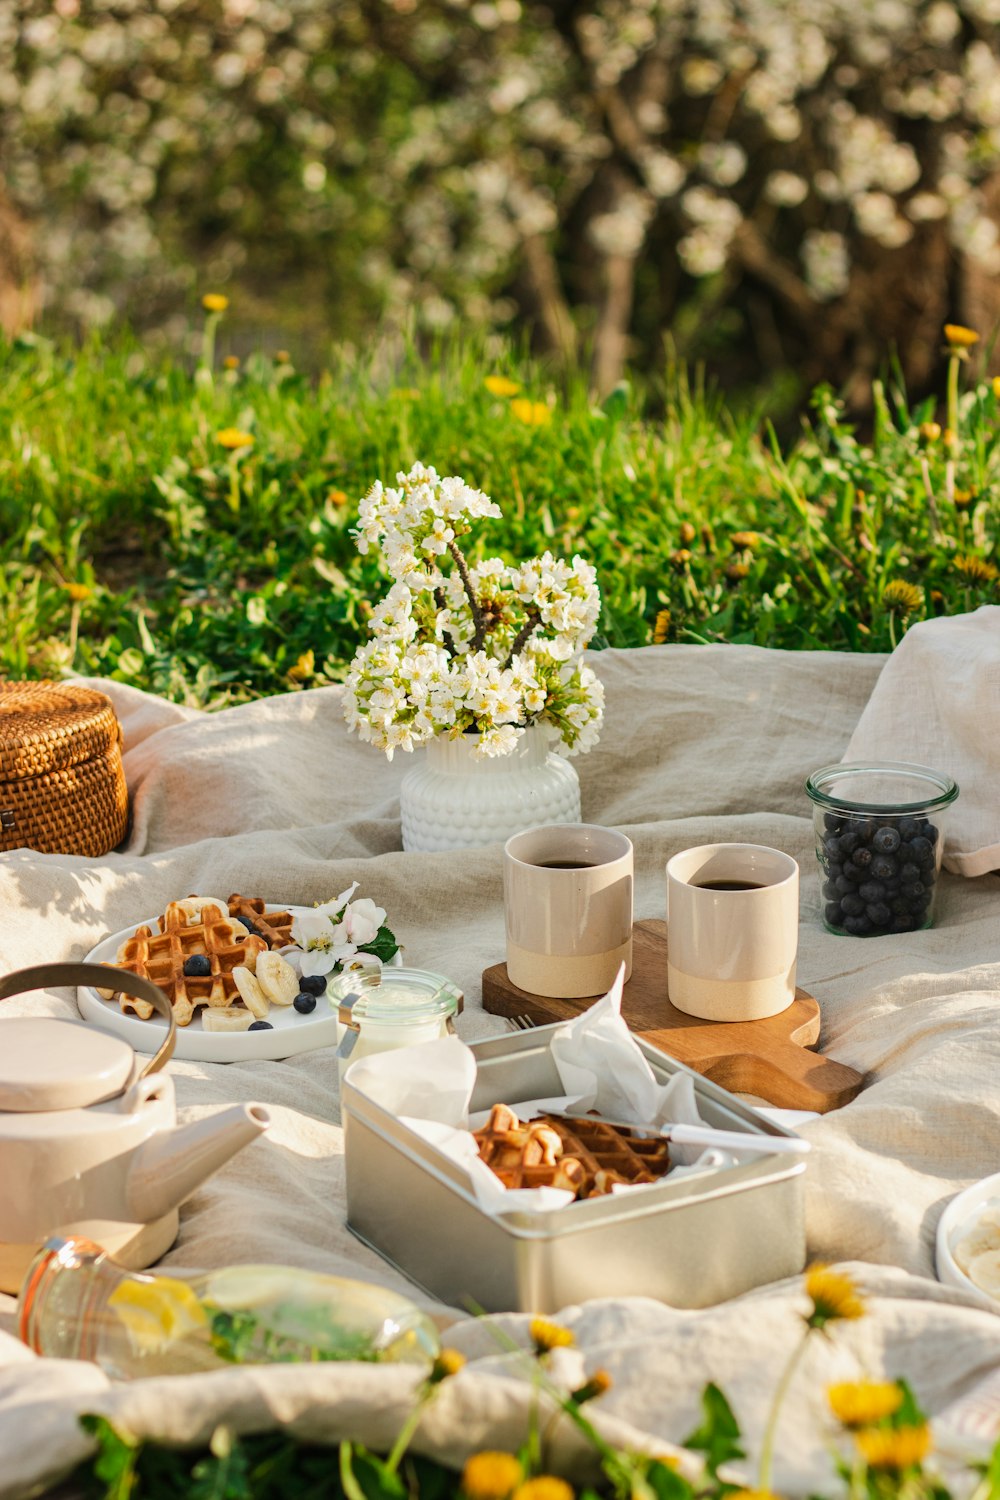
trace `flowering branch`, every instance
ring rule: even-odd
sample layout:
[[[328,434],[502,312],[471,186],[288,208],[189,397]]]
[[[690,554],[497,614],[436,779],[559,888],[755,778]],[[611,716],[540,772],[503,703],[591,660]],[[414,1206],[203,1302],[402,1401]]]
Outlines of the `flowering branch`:
[[[510,667],[515,657],[519,655],[526,643],[540,623],[540,614],[535,610],[529,609],[526,620],[514,639],[504,665],[505,669]]]

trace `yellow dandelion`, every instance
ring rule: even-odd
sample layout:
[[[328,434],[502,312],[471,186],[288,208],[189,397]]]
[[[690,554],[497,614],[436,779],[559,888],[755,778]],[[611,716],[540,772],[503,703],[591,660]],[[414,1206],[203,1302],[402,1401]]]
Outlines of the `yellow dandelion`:
[[[732,535],[731,540],[731,544],[735,549],[746,550],[754,550],[759,547],[760,540],[757,533],[750,531],[740,531]]]
[[[922,588],[908,581],[900,579],[893,579],[886,584],[882,596],[883,607],[905,616],[914,612],[922,606],[924,597]]]
[[[574,1489],[567,1481],[556,1476],[543,1474],[522,1483],[513,1492],[512,1500],[574,1500]]]
[[[313,650],[309,649],[298,657],[295,663],[289,670],[287,675],[293,682],[302,682],[315,675],[315,655]]]
[[[805,1290],[812,1303],[812,1311],[805,1319],[810,1328],[823,1329],[827,1323],[842,1320],[854,1320],[864,1316],[865,1308],[853,1281],[847,1274],[837,1271],[822,1263],[816,1263],[807,1269],[805,1276]]]
[[[992,380],[992,390],[995,397],[1000,398],[1000,376],[994,376]]]
[[[473,1455],[466,1461],[461,1478],[461,1492],[469,1500],[506,1500],[523,1478],[522,1465],[516,1457],[509,1453],[494,1451],[484,1451]]]
[[[341,508],[349,503],[349,497],[347,493],[342,490],[337,488],[332,488],[327,495],[327,503],[335,507]]]
[[[465,1364],[465,1357],[457,1350],[448,1347],[442,1349],[435,1358],[428,1380],[431,1385],[438,1384],[448,1378],[458,1374]]]
[[[552,417],[551,410],[545,402],[534,402],[526,398],[520,398],[511,401],[510,410],[517,419],[528,426],[541,426],[551,423]]]
[[[782,1500],[774,1492],[768,1489],[741,1489],[729,1492],[726,1500]]]
[[[534,1345],[536,1353],[542,1354],[556,1348],[573,1346],[575,1337],[571,1331],[550,1320],[541,1317],[532,1319],[529,1325],[529,1335]]]
[[[501,375],[487,375],[483,382],[486,389],[493,395],[499,397],[511,397],[517,395],[522,388],[520,383]]]
[[[899,1471],[919,1465],[931,1450],[932,1442],[930,1427],[925,1423],[914,1426],[903,1426],[892,1428],[869,1428],[855,1433],[855,1440],[858,1448],[870,1468]]]
[[[971,329],[962,325],[946,324],[944,328],[945,339],[952,349],[965,349],[970,347],[980,340],[978,333]]]
[[[671,557],[671,562],[675,567],[682,568],[690,563],[692,555],[689,549],[685,548],[681,548],[674,551]]]
[[[694,525],[688,521],[681,523],[679,530],[679,537],[682,545],[689,546],[695,539],[697,534]]]
[[[216,440],[222,447],[231,450],[252,446],[254,442],[254,435],[236,428],[226,428],[216,433]]]
[[[229,355],[224,358],[223,363],[225,369],[232,371],[237,370],[240,365],[240,360],[238,356],[234,355]]]
[[[572,1392],[572,1399],[579,1405],[604,1395],[612,1387],[612,1380],[608,1372],[602,1369],[598,1369],[591,1374],[583,1385]]]
[[[202,296],[202,305],[205,311],[218,314],[223,312],[229,307],[229,299],[226,295],[217,293],[210,293]]]
[[[918,430],[920,439],[924,442],[929,444],[937,441],[942,436],[942,430],[940,424],[934,421],[922,422]]]
[[[653,644],[660,645],[666,643],[671,623],[671,611],[668,607],[658,611],[653,626]]]
[[[894,1382],[857,1381],[837,1383],[828,1387],[827,1394],[831,1409],[835,1417],[846,1427],[862,1427],[874,1424],[894,1414],[903,1402],[903,1390]]]
[[[750,569],[747,563],[737,561],[729,564],[726,568],[725,572],[727,579],[731,582],[736,583],[745,580],[749,575]]]
[[[998,576],[998,570],[995,565],[974,555],[958,555],[952,565],[954,570],[963,576],[968,583],[976,585],[984,585],[995,581]]]
[[[953,500],[956,510],[961,511],[969,510],[977,498],[975,491],[969,490],[956,489],[954,493]]]
[[[82,602],[91,597],[93,590],[88,585],[77,582],[71,582],[64,585],[65,591],[74,602]]]

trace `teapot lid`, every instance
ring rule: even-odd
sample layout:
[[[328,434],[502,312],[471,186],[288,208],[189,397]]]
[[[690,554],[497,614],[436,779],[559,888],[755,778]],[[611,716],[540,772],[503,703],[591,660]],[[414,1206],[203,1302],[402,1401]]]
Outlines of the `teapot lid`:
[[[95,1104],[121,1094],[131,1077],[135,1060],[132,1048],[122,1040],[83,1023],[44,1017],[25,1018],[20,1017],[0,1020],[0,1111],[26,1112],[72,1109]]]

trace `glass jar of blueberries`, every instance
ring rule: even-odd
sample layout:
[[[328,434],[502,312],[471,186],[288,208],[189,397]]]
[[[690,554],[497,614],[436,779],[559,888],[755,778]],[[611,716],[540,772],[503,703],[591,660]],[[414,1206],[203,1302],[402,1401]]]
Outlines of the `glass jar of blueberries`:
[[[918,765],[886,762],[845,763],[823,767],[808,778],[805,788],[814,805],[816,848],[821,874],[824,921],[828,930],[841,935],[874,936],[907,932],[931,926],[943,845],[943,824],[946,810],[958,795],[958,787],[949,776]]]

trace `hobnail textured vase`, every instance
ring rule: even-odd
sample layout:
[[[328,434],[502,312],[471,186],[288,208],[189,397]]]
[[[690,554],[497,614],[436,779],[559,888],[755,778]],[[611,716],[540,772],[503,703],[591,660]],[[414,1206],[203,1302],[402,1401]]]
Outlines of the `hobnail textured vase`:
[[[403,846],[406,851],[436,851],[479,846],[504,840],[520,830],[541,824],[581,822],[580,782],[572,763],[548,748],[547,730],[531,725],[510,754],[491,758],[476,758],[477,736],[465,735],[453,740],[441,735],[415,754],[420,760],[403,778],[400,791]]]

